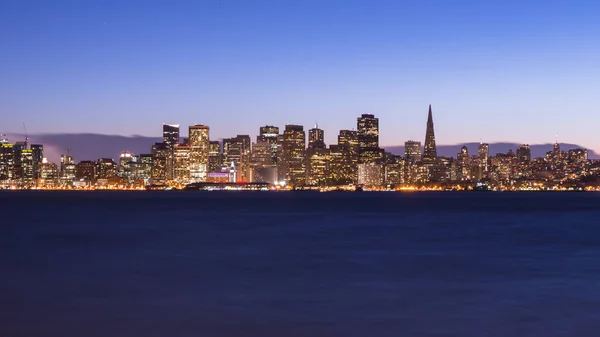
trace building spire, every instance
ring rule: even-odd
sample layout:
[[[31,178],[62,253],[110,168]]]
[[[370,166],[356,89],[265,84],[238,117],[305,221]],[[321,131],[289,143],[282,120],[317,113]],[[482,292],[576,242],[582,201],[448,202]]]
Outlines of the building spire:
[[[435,162],[437,158],[436,142],[435,141],[434,126],[432,114],[432,107],[430,103],[429,107],[427,123],[425,139],[423,155],[423,162]]]

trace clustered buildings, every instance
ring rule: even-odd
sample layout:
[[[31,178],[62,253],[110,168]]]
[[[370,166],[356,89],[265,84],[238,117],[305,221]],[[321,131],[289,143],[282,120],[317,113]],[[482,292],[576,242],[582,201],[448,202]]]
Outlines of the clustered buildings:
[[[587,151],[581,148],[562,152],[558,143],[542,158],[532,158],[529,145],[520,145],[516,151],[490,156],[488,144],[481,143],[476,154],[470,154],[466,146],[454,157],[437,156],[437,152],[432,111],[429,105],[424,144],[410,140],[405,143],[404,156],[392,154],[379,146],[379,120],[373,114],[364,114],[357,118],[357,130],[340,130],[335,144],[325,145],[324,131],[316,126],[306,131],[302,125],[287,125],[282,129],[269,125],[261,127],[254,141],[247,135],[239,135],[219,141],[210,139],[210,128],[205,125],[188,126],[188,137],[182,139],[179,125],[163,124],[163,141],[153,144],[148,154],[121,153],[117,161],[107,158],[76,163],[71,155],[62,155],[59,164],[50,163],[44,158],[42,144],[29,144],[27,140],[12,144],[5,139],[0,142],[0,187],[9,188],[112,189],[181,188],[192,183],[267,183],[276,189],[350,189],[360,186],[370,189],[435,189],[468,189],[484,187],[494,189],[568,189],[597,188],[596,178],[600,173],[600,162],[588,159]]]

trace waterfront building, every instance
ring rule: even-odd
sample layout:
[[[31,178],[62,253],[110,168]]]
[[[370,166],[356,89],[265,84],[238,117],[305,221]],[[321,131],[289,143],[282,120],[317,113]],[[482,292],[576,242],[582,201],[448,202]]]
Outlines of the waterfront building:
[[[174,172],[173,179],[176,183],[185,185],[190,183],[190,155],[191,149],[190,145],[177,144],[174,148]]]
[[[194,125],[189,127],[190,160],[190,182],[201,182],[206,181],[207,177],[208,169],[209,145],[209,127],[204,125]]]
[[[302,125],[286,125],[282,138],[281,145],[282,155],[280,169],[279,173],[280,179],[285,181],[294,185],[303,185],[305,181],[305,167],[306,145],[306,136]]]
[[[209,172],[219,172],[223,166],[223,161],[221,151],[221,145],[219,141],[209,141],[209,147],[208,168]]]
[[[39,177],[39,165],[42,161],[43,157],[43,145],[41,144],[32,144],[31,143],[30,148],[32,151],[33,171],[33,175],[34,179],[38,179]]]
[[[379,148],[379,120],[373,114],[363,114],[357,118],[357,129],[359,149],[359,163],[378,163],[382,162],[384,150]]]
[[[330,178],[330,165],[331,157],[329,149],[325,148],[322,140],[316,140],[306,152],[306,158],[307,162],[306,169],[306,185],[313,186],[323,186],[327,185]]]
[[[78,180],[84,180],[90,182],[95,182],[96,178],[96,163],[93,161],[81,161],[76,164],[75,173],[75,178]]]
[[[114,178],[118,176],[118,166],[113,159],[109,158],[101,158],[96,162],[96,166],[95,170],[96,174],[96,179],[109,179]]]
[[[155,143],[152,147],[152,160],[151,183],[155,185],[159,185],[166,184],[169,179],[168,172],[168,162],[171,155],[171,148],[167,144],[163,143]]]
[[[251,153],[251,139],[249,135],[237,135],[236,137],[223,139],[223,154],[224,166],[230,165],[231,163],[235,163],[236,175],[237,182],[250,182],[251,167],[250,163]]]
[[[163,143],[167,146],[170,151],[167,160],[166,172],[167,180],[171,180],[173,178],[174,164],[174,156],[173,158],[174,147],[179,144],[180,140],[180,124],[163,124]]]
[[[360,163],[358,166],[358,184],[368,186],[379,186],[383,185],[384,181],[384,165],[379,163]]]

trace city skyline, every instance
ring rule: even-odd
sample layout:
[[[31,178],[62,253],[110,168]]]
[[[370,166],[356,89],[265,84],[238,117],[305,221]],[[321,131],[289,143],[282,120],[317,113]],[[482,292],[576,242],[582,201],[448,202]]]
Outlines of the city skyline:
[[[370,112],[387,122],[381,127],[381,146],[399,145],[406,139],[422,139],[420,113],[424,101],[436,106],[436,122],[448,126],[435,134],[439,144],[455,144],[483,138],[486,142],[551,143],[555,136],[597,151],[600,147],[595,128],[600,119],[595,107],[600,106],[595,90],[599,69],[597,63],[598,5],[591,2],[558,2],[497,3],[428,1],[415,3],[385,1],[371,2],[317,2],[223,1],[177,4],[147,0],[142,7],[133,2],[72,3],[37,1],[2,3],[0,13],[4,26],[0,89],[5,93],[0,108],[4,118],[1,133],[20,133],[25,121],[31,134],[80,132],[153,136],[157,124],[176,121],[183,125],[202,123],[213,126],[215,138],[225,138],[232,134],[252,134],[257,120],[281,126],[287,124],[314,125],[315,119],[324,130],[350,129],[353,125],[348,117]],[[325,141],[333,144],[335,135],[326,132]]]
[[[325,144],[325,131],[315,124],[313,128],[305,129],[303,125],[286,124],[284,128],[268,124],[260,127],[254,143],[250,134],[215,140],[211,138],[210,125],[196,124],[187,126],[188,137],[182,136],[180,124],[162,124],[162,138],[151,145],[150,151],[137,154],[122,149],[118,159],[103,157],[93,160],[77,160],[68,148],[66,154],[61,154],[59,164],[49,161],[44,154],[44,144],[33,142],[26,134],[23,140],[12,143],[6,138],[0,139],[0,187],[12,189],[176,189],[209,190],[219,189],[280,190],[314,189],[325,190],[362,190],[363,186],[371,190],[401,190],[418,188],[428,190],[498,189],[503,190],[598,190],[600,179],[600,161],[590,158],[588,150],[579,147],[563,149],[557,139],[549,151],[538,157],[534,155],[530,144],[519,144],[517,148],[491,155],[489,143],[479,142],[476,152],[463,145],[456,155],[444,156],[437,151],[433,110],[430,104],[427,113],[424,142],[406,139],[403,154],[391,152],[380,145],[380,119],[372,114],[362,114],[356,118],[356,130],[338,130],[337,143]]]

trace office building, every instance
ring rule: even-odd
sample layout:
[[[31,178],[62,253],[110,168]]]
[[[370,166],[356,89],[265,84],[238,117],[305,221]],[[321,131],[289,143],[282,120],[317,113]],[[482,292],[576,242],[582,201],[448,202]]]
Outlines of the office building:
[[[208,168],[209,146],[209,127],[204,125],[195,125],[189,127],[190,160],[190,183],[201,182],[205,182],[207,178]]]
[[[302,125],[286,125],[282,138],[281,145],[282,156],[279,170],[280,179],[285,181],[294,185],[303,185],[305,181],[305,167],[306,145],[306,135]]]
[[[427,123],[425,141],[424,146],[423,155],[422,159],[423,163],[427,164],[435,162],[437,158],[437,152],[435,136],[434,129],[434,125],[432,115],[432,108],[430,104],[429,106],[428,116]]]

